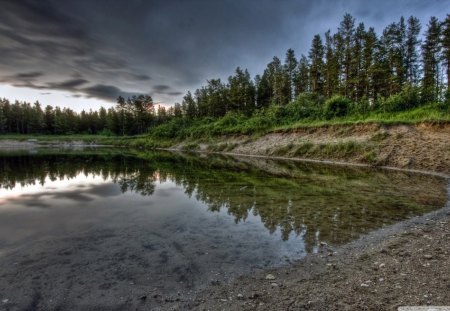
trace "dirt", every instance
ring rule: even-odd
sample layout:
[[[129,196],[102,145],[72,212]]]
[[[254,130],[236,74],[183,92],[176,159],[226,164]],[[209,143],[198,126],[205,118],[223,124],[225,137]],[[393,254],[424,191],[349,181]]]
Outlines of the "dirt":
[[[145,309],[146,302],[155,307],[151,310],[397,310],[397,306],[414,305],[450,305],[450,201],[443,209],[377,230],[341,247],[333,248],[324,244],[317,254],[311,254],[291,265],[240,277],[228,283],[215,283],[200,292],[173,298],[146,293],[139,297],[143,303],[138,309]],[[325,144],[337,144],[350,141],[369,146],[375,151],[375,159],[369,162],[359,153],[336,157],[331,154],[320,156],[315,155],[314,160],[336,161],[417,170],[424,170],[446,175],[450,175],[450,125],[423,124],[395,126],[362,125],[301,129],[291,132],[273,133],[256,138],[246,137],[223,138],[218,143],[226,143],[234,146],[226,152],[240,154],[270,156],[277,150],[290,144],[296,145],[308,142],[316,145]],[[208,144],[202,144],[198,149],[208,150]],[[174,146],[178,150],[182,145]]]
[[[331,126],[311,128],[301,128],[294,131],[270,133],[256,138],[247,136],[221,137],[213,145],[226,144],[230,147],[225,150],[228,153],[267,156],[279,156],[293,158],[310,159],[391,167],[406,169],[431,171],[450,175],[450,124],[438,124],[425,123],[414,125],[380,125],[376,124]],[[336,145],[352,142],[359,146],[361,150],[340,153],[334,152],[306,152],[299,156],[288,149],[307,143],[313,144],[311,146]],[[207,151],[212,144],[202,143],[198,145],[198,151]],[[185,144],[178,144],[173,149],[180,149]],[[371,158],[368,157],[368,153],[372,153]]]
[[[198,310],[396,310],[398,306],[419,305],[450,305],[450,205],[440,211],[416,218],[376,231],[340,248],[332,249],[324,244],[319,253],[311,255],[289,267],[271,270],[258,275],[242,277],[232,283],[212,288],[200,294],[194,302],[185,303],[182,308]]]
[[[192,297],[187,297],[175,304],[162,304],[160,309],[227,310],[396,310],[400,306],[450,306],[450,199],[446,207],[436,212],[402,222],[371,233],[358,240],[337,249],[324,245],[319,253],[310,255],[290,266],[266,271],[256,275],[247,275],[227,284],[214,286]],[[256,138],[246,137],[223,138],[218,142],[233,146],[228,153],[262,156],[272,156],[274,151],[287,146],[309,142],[313,144],[335,144],[351,141],[368,145],[376,150],[376,160],[369,164],[360,154],[341,157],[315,155],[314,160],[375,165],[400,169],[421,170],[446,176],[450,175],[450,125],[423,124],[395,126],[360,125],[306,129],[300,129],[294,132],[273,133]],[[208,145],[203,143],[201,150],[208,150]]]

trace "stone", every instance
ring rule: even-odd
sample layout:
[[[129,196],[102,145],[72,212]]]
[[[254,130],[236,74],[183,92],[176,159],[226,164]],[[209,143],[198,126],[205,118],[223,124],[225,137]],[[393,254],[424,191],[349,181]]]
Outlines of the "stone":
[[[267,280],[274,280],[277,278],[272,274],[267,274],[265,278]]]

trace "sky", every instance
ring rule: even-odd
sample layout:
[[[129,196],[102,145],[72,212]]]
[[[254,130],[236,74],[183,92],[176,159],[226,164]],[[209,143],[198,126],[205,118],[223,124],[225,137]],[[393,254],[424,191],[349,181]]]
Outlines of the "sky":
[[[366,27],[374,27],[379,35],[389,23],[398,21],[400,17],[414,15],[420,19],[424,28],[432,15],[442,20],[450,11],[450,0],[270,0],[32,0],[0,0],[0,98],[16,99],[69,108],[78,111],[113,106],[118,95],[125,97],[137,94],[150,94],[157,104],[169,105],[181,101],[184,94],[205,84],[207,79],[218,78],[225,80],[233,73],[236,67],[247,68],[252,76],[261,73],[275,55],[283,59],[287,49],[293,48],[297,56],[308,53],[314,34],[323,34],[329,29],[335,32],[345,12],[352,14],[357,22],[364,22]]]

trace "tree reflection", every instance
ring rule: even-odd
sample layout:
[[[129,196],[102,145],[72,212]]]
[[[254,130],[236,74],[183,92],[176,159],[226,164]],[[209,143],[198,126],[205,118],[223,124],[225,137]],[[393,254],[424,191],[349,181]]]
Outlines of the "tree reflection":
[[[160,152],[129,155],[110,153],[98,154],[94,152],[89,154],[46,154],[6,156],[0,157],[0,187],[9,189],[17,185],[44,184],[47,177],[53,180],[72,178],[80,174],[93,174],[118,184],[122,192],[132,191],[144,195],[153,195],[156,182],[171,181],[183,189],[187,195],[205,203],[211,212],[225,211],[234,217],[236,223],[246,221],[250,215],[258,216],[266,228],[272,233],[279,230],[284,241],[293,234],[302,236],[308,252],[312,252],[321,240],[336,244],[346,242],[364,233],[399,220],[444,206],[446,199],[446,181],[439,178],[395,172],[388,173],[373,170],[306,164],[299,162],[261,160],[246,158],[240,159],[218,156],[200,158],[195,156]]]

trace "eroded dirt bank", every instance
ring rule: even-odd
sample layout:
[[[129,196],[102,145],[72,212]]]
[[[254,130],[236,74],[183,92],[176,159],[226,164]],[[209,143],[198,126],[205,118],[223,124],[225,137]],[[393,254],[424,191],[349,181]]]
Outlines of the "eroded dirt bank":
[[[424,170],[450,174],[450,124],[435,124],[426,123],[415,125],[394,125],[390,126],[374,124],[304,128],[293,131],[272,133],[257,137],[242,136],[236,137],[224,137],[212,142],[201,142],[197,144],[178,144],[172,148],[177,149],[187,149],[201,151],[221,152],[242,154],[336,161],[366,164],[380,166],[389,166],[398,168]]]

